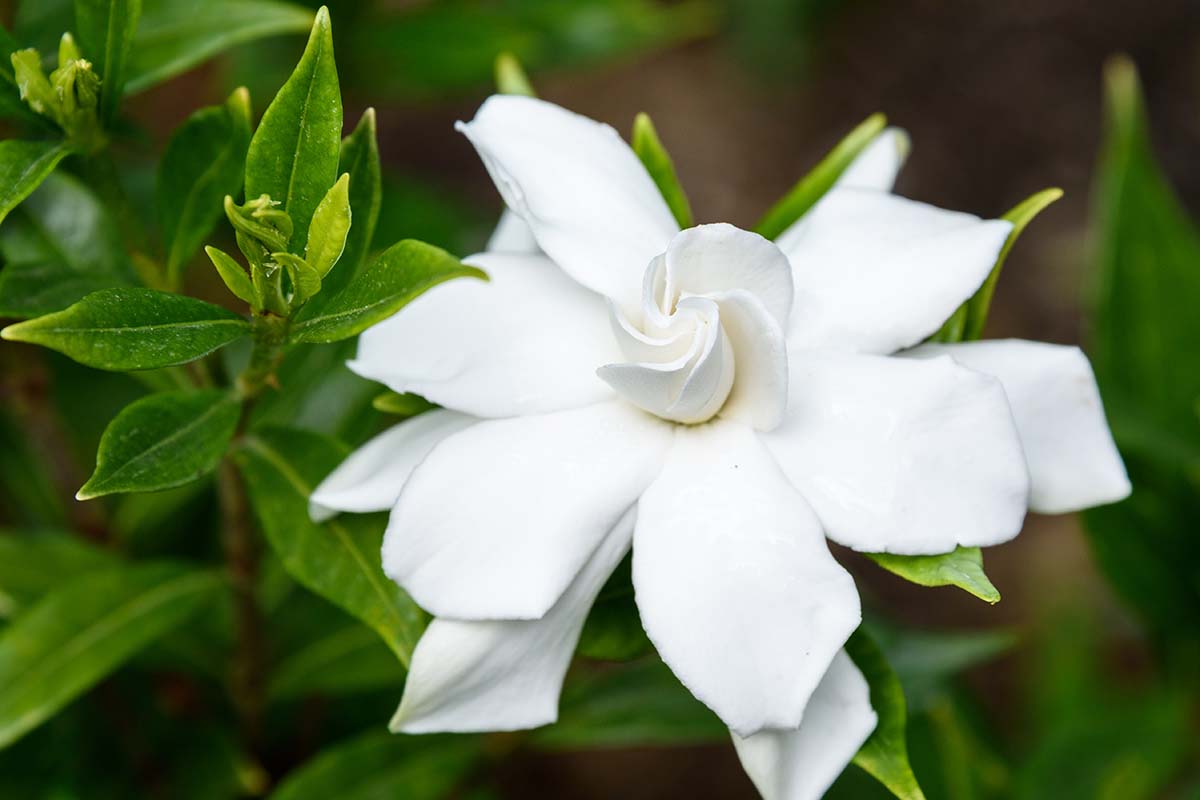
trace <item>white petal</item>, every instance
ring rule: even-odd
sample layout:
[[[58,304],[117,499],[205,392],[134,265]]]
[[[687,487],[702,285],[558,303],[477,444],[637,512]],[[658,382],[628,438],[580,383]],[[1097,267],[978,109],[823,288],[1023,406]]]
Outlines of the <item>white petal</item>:
[[[735,368],[735,377],[731,391],[720,413],[722,417],[741,421],[759,430],[771,430],[780,424],[786,411],[788,384],[787,353],[783,330],[754,294],[737,290],[713,295],[713,300],[719,304],[721,325],[731,346]]]
[[[1014,415],[1031,476],[1030,509],[1045,513],[1065,513],[1121,500],[1131,492],[1129,479],[1108,427],[1095,378],[1087,358],[1079,348],[1018,340],[1001,340],[942,345],[923,345],[905,353],[920,357],[948,354],[958,363],[1000,379]]]
[[[502,417],[539,413],[583,406],[611,397],[612,391],[594,374],[597,367],[621,357],[611,332],[605,300],[575,283],[544,257],[483,253],[466,260],[489,273],[490,281],[453,281],[435,286],[394,316],[361,335],[357,356],[348,366],[358,374],[384,383],[397,392],[416,392],[440,405],[481,417]]]
[[[852,578],[831,558],[815,515],[786,479],[749,426],[720,420],[703,426],[680,428],[662,473],[640,499],[634,538],[633,582],[644,627],[663,658],[683,683],[740,735],[747,736],[765,727],[796,727],[810,697],[837,651],[860,622],[860,604]]]
[[[665,294],[672,302],[681,296],[710,294],[732,290],[745,290],[755,295],[782,326],[786,324],[791,310],[793,289],[791,270],[788,260],[776,245],[756,234],[722,223],[697,226],[681,232],[672,239],[665,253]]]
[[[958,545],[985,546],[1009,540],[1020,531],[1028,495],[1029,478],[1013,418],[999,380],[956,365],[949,357],[927,360],[846,354],[789,353],[790,382],[788,417],[779,428],[762,436],[791,480],[812,505],[830,538],[857,551],[931,555],[951,551]]]
[[[522,218],[510,209],[505,208],[496,227],[489,239],[485,249],[489,252],[503,252],[521,254],[536,254],[540,252],[532,231]]]
[[[744,739],[734,735],[733,742],[744,768],[765,800],[818,800],[835,781],[876,727],[877,717],[869,702],[869,687],[864,677],[843,650],[838,653],[811,698],[800,727],[794,730],[766,730]]]
[[[579,282],[631,308],[638,300],[643,272],[652,258],[663,252],[678,228],[672,214],[640,160],[613,129],[542,100],[516,96],[493,96],[485,102],[471,122],[457,126],[475,145],[506,203],[529,224],[541,249]]]
[[[359,513],[388,510],[393,506],[411,472],[442,439],[477,422],[476,418],[445,409],[435,409],[398,424],[373,438],[353,453],[320,483],[310,497],[310,517],[319,522],[331,517],[340,511]]]
[[[793,267],[795,295],[787,344],[792,348],[831,348],[885,354],[916,344],[932,333],[980,286],[992,268],[1012,226],[1005,220],[983,220],[968,214],[947,211],[882,192],[835,187],[799,223],[780,237],[778,243]]]
[[[847,188],[870,189],[887,192],[892,190],[897,176],[911,149],[911,143],[906,131],[891,126],[878,135],[839,177],[835,185]]]
[[[657,474],[671,439],[671,426],[617,401],[554,414],[483,422],[450,437],[433,449],[407,482],[392,513],[383,545],[383,570],[435,616],[463,619],[537,619],[550,609],[602,539]]]
[[[588,612],[599,591],[629,547],[635,511],[631,508],[592,554],[574,581],[541,620],[464,621],[436,618],[425,631],[414,652],[401,704],[391,724],[392,731],[411,733],[505,731],[531,728],[556,721],[562,683]]]

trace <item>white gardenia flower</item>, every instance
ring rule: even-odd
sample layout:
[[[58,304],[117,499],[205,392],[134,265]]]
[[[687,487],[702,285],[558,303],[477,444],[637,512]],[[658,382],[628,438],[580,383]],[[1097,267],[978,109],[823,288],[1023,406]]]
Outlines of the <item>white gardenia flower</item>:
[[[394,426],[354,454],[313,493],[313,515],[392,509],[382,556],[386,572],[436,617],[417,646],[393,730],[409,732],[513,730],[554,722],[561,685],[589,608],[608,576],[632,546],[635,595],[646,633],[677,677],[728,725],[747,771],[768,800],[820,797],[876,726],[865,679],[840,648],[861,620],[853,580],[830,555],[825,537],[858,551],[926,555],[1007,541],[1019,532],[1026,509],[1061,512],[1119,500],[1130,487],[1108,430],[1090,366],[1077,348],[1018,341],[920,345],[983,283],[1011,226],[912,202],[889,193],[907,143],[899,130],[883,132],[825,197],[775,243],[726,224],[680,229],[638,158],[612,129],[535,98],[497,96],[460,128],[476,146],[509,208],[487,252],[466,259],[492,279],[441,284],[362,336],[352,369],[399,392],[417,392],[443,407]]]

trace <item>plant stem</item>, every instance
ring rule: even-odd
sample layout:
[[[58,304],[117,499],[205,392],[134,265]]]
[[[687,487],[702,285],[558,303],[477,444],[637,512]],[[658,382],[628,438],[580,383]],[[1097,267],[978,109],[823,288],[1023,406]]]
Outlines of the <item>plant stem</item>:
[[[255,314],[253,321],[253,347],[249,364],[243,373],[237,378],[237,389],[245,401],[253,401],[266,387],[275,385],[275,372],[283,353],[283,347],[286,340],[288,320],[269,311],[264,311]]]

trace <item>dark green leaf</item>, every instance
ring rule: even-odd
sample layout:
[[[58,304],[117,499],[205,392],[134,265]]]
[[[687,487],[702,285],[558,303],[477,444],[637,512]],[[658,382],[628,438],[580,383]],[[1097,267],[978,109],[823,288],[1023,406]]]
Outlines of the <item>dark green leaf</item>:
[[[231,47],[269,36],[308,31],[313,24],[312,10],[278,0],[144,0],[143,15],[134,39],[135,46],[130,58],[129,75],[125,88],[127,93],[139,92],[176,75]]]
[[[105,119],[112,119],[116,111],[124,88],[130,52],[141,12],[142,0],[75,0],[76,24],[84,52],[93,63],[101,79],[101,105]]]
[[[511,53],[505,52],[497,56],[495,63],[495,83],[497,91],[502,94],[536,97],[536,93],[525,71],[516,57]]]
[[[878,717],[877,727],[855,756],[854,763],[877,779],[901,800],[924,800],[924,795],[918,784],[909,762],[906,738],[907,714],[905,698],[900,682],[879,648],[860,626],[845,644],[845,650],[865,677],[870,687],[870,702]]]
[[[412,417],[438,407],[419,395],[408,393],[403,394],[388,391],[373,397],[372,402],[373,408],[382,413],[398,416],[404,418]]]
[[[982,551],[977,547],[960,547],[949,553],[924,556],[911,556],[882,553],[871,553],[865,554],[885,569],[914,583],[924,586],[956,586],[989,603],[997,603],[1001,596],[983,571]]]
[[[632,557],[628,554],[613,572],[597,597],[583,627],[577,649],[577,654],[594,659],[616,661],[627,661],[649,653],[653,647],[643,628],[635,601],[632,579]]]
[[[28,427],[28,413],[34,409],[25,401],[19,400],[19,390],[13,392],[10,400],[0,407],[0,515],[8,524],[32,527],[61,527],[68,524],[67,499],[56,482],[52,468],[55,458],[60,456],[30,434]],[[20,377],[12,376],[8,380],[19,381]]]
[[[118,371],[150,369],[181,364],[203,357],[249,332],[249,322],[232,312],[196,299],[148,289],[122,288],[96,291],[65,310],[7,327],[0,334],[5,339],[42,345],[58,351],[87,366]]]
[[[331,440],[309,432],[285,429],[264,429],[245,439],[235,454],[264,533],[290,575],[304,585],[366,623],[381,636],[403,664],[407,664],[423,626],[423,615],[410,598],[383,573],[380,560],[383,525],[375,517],[355,515],[343,516],[318,525],[310,520],[307,499],[314,488],[348,453]]]
[[[317,15],[305,50],[295,70],[268,107],[251,141],[246,165],[245,188],[247,199],[267,194],[289,214],[294,225],[290,250],[299,253],[305,243],[312,214],[337,176],[342,126],[342,107],[328,11],[323,7]]]
[[[162,563],[109,569],[71,582],[52,592],[18,618],[0,636],[0,747],[6,746],[62,708],[154,640],[187,620],[222,590],[222,581],[214,574]]]
[[[632,147],[656,185],[671,211],[680,228],[684,229],[692,227],[694,223],[692,212],[688,199],[678,179],[673,161],[662,144],[649,116],[640,112],[635,119],[632,137]]]
[[[81,501],[112,493],[149,492],[171,488],[191,482],[215,469],[234,433],[240,414],[240,400],[234,395],[221,389],[152,394],[129,405],[110,424],[101,438],[95,471],[75,497]]]
[[[268,695],[274,701],[296,699],[310,694],[339,695],[393,688],[398,694],[406,673],[392,653],[372,630],[354,622],[318,639],[284,659],[272,672]]]
[[[11,214],[0,229],[0,250],[5,262],[0,274],[0,315],[23,318],[60,310],[93,291],[114,286],[131,284],[135,280],[116,227],[108,211],[90,191],[76,179],[59,171],[53,174]]]
[[[310,312],[307,308],[301,311],[291,329],[291,340],[299,342],[329,342],[348,338],[393,315],[409,302],[431,287],[450,279],[464,277],[487,278],[481,270],[463,264],[455,257],[440,249],[415,240],[404,240],[386,250],[343,291],[318,310]]]
[[[850,165],[883,130],[886,124],[886,116],[877,113],[868,118],[844,138],[767,213],[754,230],[768,239],[774,239],[804,215],[834,184],[838,178]]]
[[[451,795],[457,784],[464,779],[480,755],[479,738],[457,736],[398,736],[372,732],[329,748],[289,775],[276,791],[270,795],[270,800],[327,800],[335,797],[339,800],[382,800],[387,797],[408,800],[440,800]]]
[[[20,534],[0,533],[0,605],[7,605],[9,611],[30,605],[55,588],[116,564],[118,560],[114,553],[100,549],[78,537],[65,534],[44,532]]]
[[[1011,630],[959,631],[924,631],[883,628],[878,625],[871,625],[870,630],[884,651],[889,662],[902,684],[909,714],[913,715],[927,711],[948,693],[951,680],[964,671],[992,660],[1012,649],[1018,642],[1018,636]]]
[[[252,124],[249,93],[243,87],[233,93],[223,106],[206,108],[192,114],[174,134],[166,147],[158,170],[157,202],[163,233],[163,241],[169,278],[173,285],[177,283],[184,267],[209,234],[222,214],[222,200],[227,195],[237,195],[241,189]]]
[[[0,142],[0,221],[39,186],[69,152],[64,144],[57,142],[6,140]]]
[[[368,258],[380,212],[382,197],[382,180],[380,160],[376,136],[376,117],[373,109],[367,109],[354,131],[342,141],[338,172],[350,175],[349,197],[353,223],[350,229],[342,255],[335,268],[323,278],[323,295],[314,300],[319,306],[335,296],[360,273]]]

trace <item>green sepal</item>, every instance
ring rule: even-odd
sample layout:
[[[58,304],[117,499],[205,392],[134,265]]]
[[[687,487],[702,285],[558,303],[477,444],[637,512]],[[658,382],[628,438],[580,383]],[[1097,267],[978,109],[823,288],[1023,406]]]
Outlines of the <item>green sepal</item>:
[[[231,293],[248,304],[256,311],[260,310],[262,306],[262,300],[257,295],[249,275],[232,257],[216,247],[206,246],[205,251],[224,283]]]
[[[321,286],[321,277],[317,270],[304,259],[291,253],[281,252],[271,253],[271,258],[278,264],[282,265],[287,271],[292,283],[292,295],[290,303],[291,308],[298,308],[310,298],[320,292]]]
[[[35,112],[53,120],[61,126],[65,127],[57,94],[43,70],[41,56],[37,49],[29,48],[13,52],[10,58],[14,73],[14,77],[22,100]]]
[[[379,412],[404,418],[412,417],[438,407],[437,405],[416,394],[388,391],[374,397],[372,401],[372,407]]]
[[[650,118],[646,113],[642,112],[635,117],[632,136],[632,147],[662,195],[680,228],[686,229],[693,226],[694,220],[690,204],[678,178],[673,161],[662,144]]]
[[[984,572],[981,548],[959,546],[953,551],[943,554],[914,556],[883,553],[867,553],[868,557],[883,568],[916,584],[929,587],[955,586],[984,601],[995,605],[1002,597]]]
[[[60,38],[58,53],[58,66],[63,67],[69,62],[84,59],[72,34],[68,32],[64,32]]]
[[[501,94],[537,97],[536,93],[524,69],[514,54],[507,52],[502,52],[496,58],[494,68],[494,77],[497,90]]]
[[[287,251],[289,241],[293,231],[293,223],[287,212],[278,208],[279,202],[264,193],[240,206],[234,203],[232,196],[226,195],[223,202],[226,217],[237,231],[255,240],[265,251]],[[254,257],[260,259],[260,254]],[[247,257],[252,258],[248,252]]]

